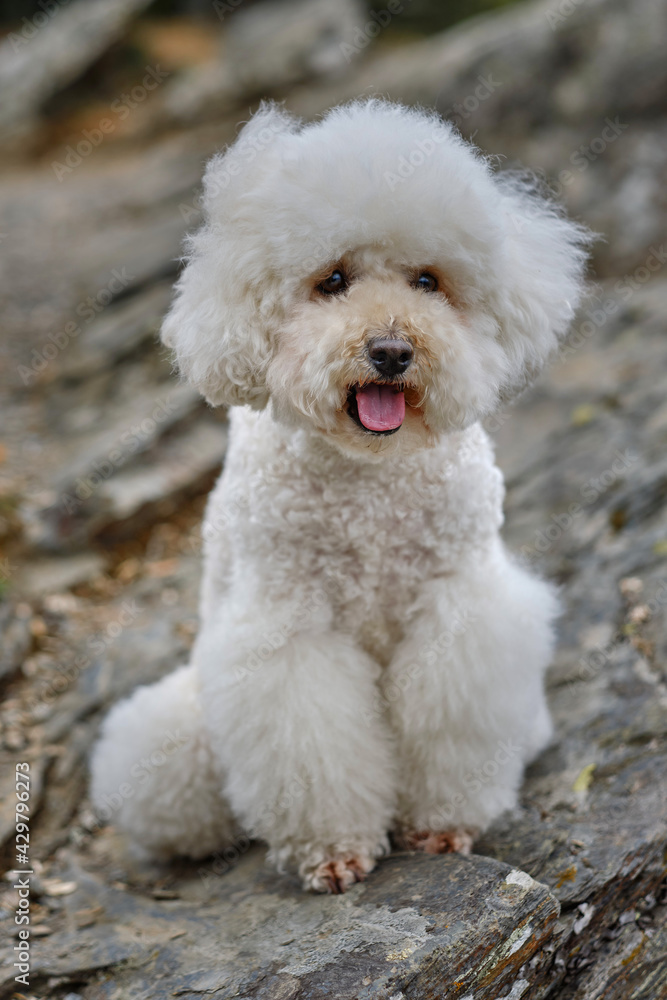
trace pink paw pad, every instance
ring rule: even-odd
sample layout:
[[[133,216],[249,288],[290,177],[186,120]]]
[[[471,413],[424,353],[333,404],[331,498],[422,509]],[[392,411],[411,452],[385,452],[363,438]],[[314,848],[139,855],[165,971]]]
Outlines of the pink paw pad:
[[[322,862],[311,872],[306,875],[305,880],[306,888],[319,892],[327,892],[333,894],[342,894],[352,885],[365,879],[366,875],[373,869],[374,863],[373,859],[350,855],[346,855]]]
[[[474,837],[470,831],[460,828],[445,831],[431,831],[427,830],[409,831],[403,834],[400,839],[402,846],[409,850],[417,850],[432,854],[458,853],[467,855],[471,853]]]

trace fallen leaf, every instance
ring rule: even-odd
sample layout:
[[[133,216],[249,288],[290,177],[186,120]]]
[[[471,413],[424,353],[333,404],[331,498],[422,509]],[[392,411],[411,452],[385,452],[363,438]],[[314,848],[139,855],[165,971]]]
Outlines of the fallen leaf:
[[[571,421],[574,426],[583,426],[591,422],[594,418],[596,414],[595,408],[589,404],[583,404],[574,408],[571,414]]]
[[[597,763],[592,763],[583,768],[576,779],[572,787],[574,792],[586,792],[592,783],[593,778],[593,774],[597,766]]]

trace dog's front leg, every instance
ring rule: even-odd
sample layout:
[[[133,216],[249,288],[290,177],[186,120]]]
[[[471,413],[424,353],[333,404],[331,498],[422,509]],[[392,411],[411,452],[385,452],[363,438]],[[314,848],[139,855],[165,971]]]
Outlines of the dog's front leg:
[[[383,678],[383,697],[377,709],[386,709],[397,739],[400,772],[397,840],[404,846],[436,853],[454,850],[468,853],[477,834],[505,809],[514,806],[525,763],[547,743],[551,730],[543,689],[543,674],[552,651],[552,622],[558,608],[551,588],[512,563],[498,542],[488,554],[476,553],[455,573],[424,584],[416,616]]]
[[[271,858],[280,866],[296,866],[306,888],[339,893],[368,873],[387,846],[387,835],[394,807],[394,780],[389,736],[385,721],[377,717],[369,726],[367,719],[377,694],[378,666],[347,636],[331,630],[325,608],[309,614],[295,614],[294,605],[277,606],[274,599],[269,605],[227,611],[201,634],[194,654],[202,680],[202,703],[214,751],[228,778],[225,793],[234,813],[248,833],[269,843]]]

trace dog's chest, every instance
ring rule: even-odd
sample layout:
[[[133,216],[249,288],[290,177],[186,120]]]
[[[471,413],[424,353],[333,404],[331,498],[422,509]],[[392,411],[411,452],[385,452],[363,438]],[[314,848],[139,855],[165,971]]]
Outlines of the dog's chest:
[[[307,439],[282,437],[263,421],[248,425],[246,433],[234,438],[224,476],[213,500],[211,516],[226,515],[235,572],[243,577],[251,565],[269,603],[292,601],[307,607],[325,604],[331,609],[334,626],[352,633],[380,662],[387,659],[410,617],[411,609],[425,581],[456,571],[470,549],[497,531],[501,521],[502,481],[493,463],[491,448],[481,428],[473,428],[444,439],[436,448],[389,462],[370,463],[348,460],[332,451],[310,446]]]
[[[383,646],[392,647],[399,638],[421,585],[430,578],[455,571],[469,547],[500,524],[501,482],[483,431],[472,428],[443,442],[439,447],[397,460],[372,464],[345,460],[334,453],[311,452],[303,443],[279,441],[270,450],[254,439],[252,453],[254,467],[243,470],[248,495],[232,530],[237,539],[238,560],[251,559],[258,567],[269,599],[283,600],[290,590],[305,604],[326,598],[338,626],[354,633],[381,660]]]
[[[316,559],[315,576],[322,581],[332,603],[336,625],[355,634],[366,649],[382,661],[402,637],[402,632],[421,582],[435,574],[447,555],[443,548],[443,535],[438,529],[440,509],[444,498],[442,485],[423,478],[369,481],[361,477],[355,484],[332,484],[322,490],[321,503],[313,523],[312,552]]]

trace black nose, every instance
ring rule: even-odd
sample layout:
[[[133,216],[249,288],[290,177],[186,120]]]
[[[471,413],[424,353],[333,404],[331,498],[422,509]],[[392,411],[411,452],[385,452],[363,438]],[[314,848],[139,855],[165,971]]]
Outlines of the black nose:
[[[408,368],[412,361],[414,352],[410,343],[404,340],[388,337],[379,337],[370,341],[367,349],[369,357],[373,365],[380,374],[387,376],[394,376],[402,373]]]

